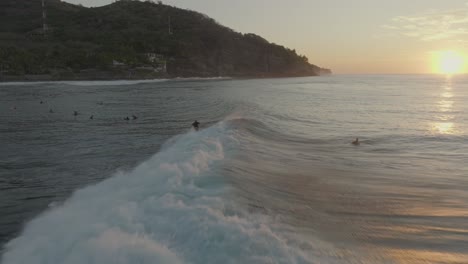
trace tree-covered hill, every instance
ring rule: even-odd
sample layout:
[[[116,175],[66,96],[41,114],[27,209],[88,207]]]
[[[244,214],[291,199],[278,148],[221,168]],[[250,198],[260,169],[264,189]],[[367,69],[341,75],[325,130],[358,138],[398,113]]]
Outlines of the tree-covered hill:
[[[269,42],[259,36],[252,34],[241,34],[219,24],[207,16],[196,12],[173,7],[159,3],[122,0],[103,7],[89,8],[70,4],[56,0],[46,0],[47,28],[43,28],[41,0],[1,0],[0,5],[0,75],[49,74],[79,74],[87,71],[123,73],[133,71],[137,69],[151,71],[151,76],[240,76],[244,77],[309,76],[329,73],[330,71],[308,63],[306,56],[300,56],[293,50]]]

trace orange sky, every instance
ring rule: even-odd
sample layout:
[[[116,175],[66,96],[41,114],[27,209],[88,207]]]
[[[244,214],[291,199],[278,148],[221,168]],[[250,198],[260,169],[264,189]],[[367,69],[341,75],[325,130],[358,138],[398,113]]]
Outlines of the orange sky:
[[[468,53],[468,0],[355,0],[351,1],[339,0],[293,0],[287,1],[267,0],[163,0],[165,4],[198,11],[209,15],[224,25],[244,33],[256,33],[273,42],[295,49],[308,57],[310,62],[323,67],[331,68],[334,73],[401,73],[405,74],[416,73],[430,73],[435,71],[433,55],[436,51],[452,50],[463,56]],[[95,6],[107,4],[112,0],[66,0],[69,2]],[[462,72],[468,71],[464,65]]]

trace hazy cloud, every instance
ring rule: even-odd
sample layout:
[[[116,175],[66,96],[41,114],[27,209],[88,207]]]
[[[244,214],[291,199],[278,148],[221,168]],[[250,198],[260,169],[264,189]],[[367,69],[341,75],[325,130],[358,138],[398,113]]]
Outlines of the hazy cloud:
[[[468,41],[468,2],[466,5],[458,9],[442,11],[440,10],[433,10],[422,14],[410,16],[399,16],[392,19],[391,23],[381,26],[386,29],[396,31],[402,35],[419,39],[424,41],[443,40],[449,40],[460,41],[458,40]]]

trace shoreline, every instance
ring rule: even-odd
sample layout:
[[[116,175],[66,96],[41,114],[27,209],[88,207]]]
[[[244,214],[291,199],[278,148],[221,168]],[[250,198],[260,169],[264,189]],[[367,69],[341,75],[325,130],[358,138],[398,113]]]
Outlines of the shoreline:
[[[326,75],[264,75],[242,76],[179,76],[175,77],[167,75],[168,76],[116,76],[108,78],[105,76],[102,78],[97,78],[89,76],[79,76],[70,78],[62,77],[53,77],[49,75],[35,75],[13,76],[0,75],[0,84],[11,83],[26,83],[49,82],[75,82],[83,81],[96,82],[103,81],[101,82],[110,81],[154,81],[161,80],[159,81],[170,80],[191,80],[189,79],[198,80],[217,80],[240,79],[263,79],[290,78],[313,77],[327,76],[332,74]]]
[[[102,81],[125,80],[143,80],[166,79],[171,79],[171,76],[155,75],[114,75],[105,73],[103,74],[96,74],[90,75],[86,74],[75,74],[66,76],[60,75],[59,76],[50,74],[36,75],[0,75],[0,83],[15,82],[44,82],[67,81]]]

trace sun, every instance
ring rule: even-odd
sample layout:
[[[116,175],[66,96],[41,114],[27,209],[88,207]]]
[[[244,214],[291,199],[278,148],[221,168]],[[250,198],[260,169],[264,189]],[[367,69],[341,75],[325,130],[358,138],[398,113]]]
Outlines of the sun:
[[[433,67],[435,72],[442,74],[456,74],[460,73],[464,70],[465,62],[464,56],[457,52],[448,50],[450,51],[441,51],[433,53]]]

